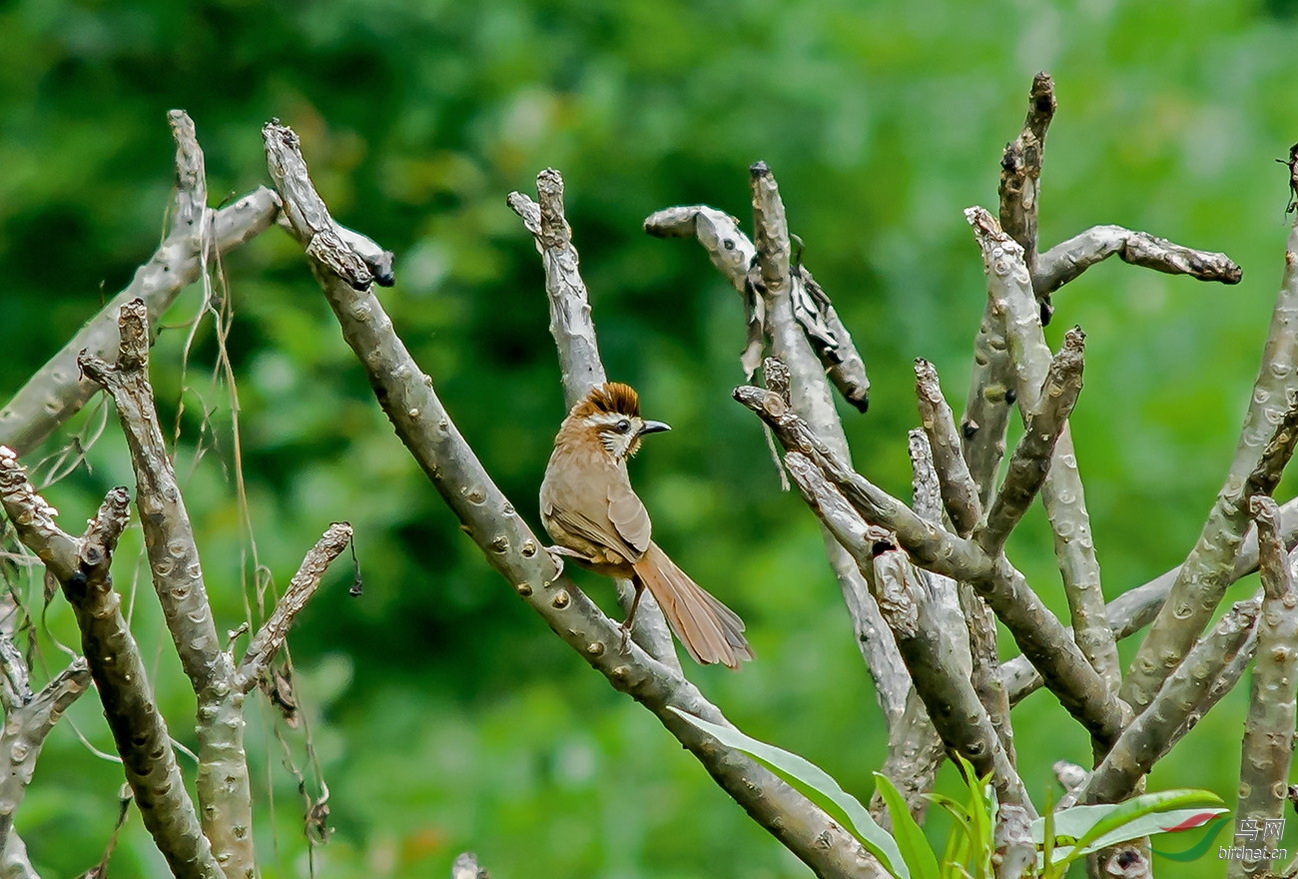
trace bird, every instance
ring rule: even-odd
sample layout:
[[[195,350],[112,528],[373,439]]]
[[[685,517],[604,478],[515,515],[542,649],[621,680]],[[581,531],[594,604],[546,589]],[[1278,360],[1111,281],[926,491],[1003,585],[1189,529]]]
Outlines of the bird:
[[[608,381],[590,389],[570,410],[559,429],[540,489],[541,516],[545,528],[556,544],[550,551],[605,576],[630,580],[636,588],[632,606],[622,629],[628,633],[643,591],[647,588],[659,605],[677,638],[700,664],[720,663],[732,669],[755,655],[743,635],[745,626],[740,617],[693,581],[651,538],[651,519],[631,485],[626,462],[639,450],[644,435],[671,430],[668,424],[641,418],[638,394],[630,385]]]

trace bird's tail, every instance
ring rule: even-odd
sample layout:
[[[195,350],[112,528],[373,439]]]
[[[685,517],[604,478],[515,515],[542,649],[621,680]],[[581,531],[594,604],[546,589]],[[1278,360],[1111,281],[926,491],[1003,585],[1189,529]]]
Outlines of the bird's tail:
[[[740,661],[753,659],[754,655],[743,634],[745,627],[739,616],[698,585],[652,541],[642,557],[633,564],[638,583],[648,589],[662,609],[671,628],[693,658],[701,664],[721,663],[732,669],[738,668]]]

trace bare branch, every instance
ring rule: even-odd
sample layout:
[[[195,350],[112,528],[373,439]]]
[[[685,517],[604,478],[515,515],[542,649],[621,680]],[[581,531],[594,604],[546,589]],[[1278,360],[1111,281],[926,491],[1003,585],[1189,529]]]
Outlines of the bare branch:
[[[979,487],[973,479],[963,456],[951,409],[942,392],[936,370],[927,360],[916,359],[914,365],[918,406],[921,425],[927,437],[941,490],[944,507],[957,534],[966,538],[977,525],[982,515]]]
[[[1229,473],[1194,547],[1176,578],[1167,603],[1163,606],[1133,662],[1122,690],[1123,697],[1138,711],[1148,704],[1170,670],[1179,663],[1220,602],[1233,573],[1235,559],[1250,523],[1246,506],[1253,494],[1271,494],[1293,450],[1298,389],[1298,341],[1291,329],[1292,316],[1298,304],[1298,222],[1288,238],[1284,275],[1274,308],[1261,363]]]
[[[1230,285],[1240,283],[1243,271],[1223,253],[1200,251],[1178,245],[1150,234],[1114,225],[1102,225],[1093,227],[1050,248],[1041,254],[1032,273],[1032,284],[1038,296],[1046,296],[1076,278],[1093,265],[1115,255],[1124,262],[1169,274],[1185,274],[1202,281],[1218,282]]]
[[[206,591],[193,530],[158,423],[152,389],[148,380],[149,325],[146,305],[138,298],[122,306],[119,322],[120,347],[116,366],[87,354],[78,361],[87,376],[112,394],[130,451],[137,484],[137,502],[155,588],[182,666],[199,695],[224,674],[223,659]]]
[[[542,258],[550,316],[550,331],[557,348],[566,407],[570,408],[587,394],[591,387],[607,381],[598,346],[587,290],[578,270],[579,258],[565,214],[563,178],[556,169],[545,169],[537,175],[538,204],[520,192],[511,193],[507,201],[534,236],[537,249]],[[650,590],[641,590],[631,636],[657,660],[681,671],[679,659],[665,617]],[[617,579],[618,603],[625,614],[629,614],[637,599],[637,591],[630,580]]]
[[[1287,797],[1287,782],[1294,751],[1295,721],[1298,716],[1298,599],[1291,566],[1278,532],[1278,509],[1271,497],[1252,497],[1249,508],[1258,528],[1262,586],[1264,594],[1257,630],[1257,651],[1242,749],[1239,791],[1236,814],[1256,819],[1282,818]],[[1232,866],[1228,875],[1235,877],[1258,875],[1263,871],[1241,863],[1239,867]],[[1263,848],[1275,848],[1279,840],[1266,838],[1260,841]]]
[[[1036,847],[1030,832],[1032,817],[1028,811],[1012,803],[1001,803],[997,811],[997,820],[994,838],[995,849],[993,859],[996,879],[1019,879],[1026,874],[1027,867],[1036,865]]]
[[[1177,566],[1145,584],[1126,591],[1107,605],[1106,613],[1111,629],[1118,640],[1126,638],[1150,623],[1163,605],[1175,580],[1183,566]],[[1003,679],[1009,691],[1012,702],[1017,702],[1041,686],[1040,677],[1024,657],[1014,657],[1002,666]],[[1258,548],[1256,531],[1251,527],[1228,575],[1230,585],[1258,569]],[[1287,550],[1293,549],[1298,542],[1298,499],[1293,499],[1280,506],[1280,535]]]
[[[961,424],[964,454],[984,508],[989,502],[997,471],[1005,452],[1005,440],[1012,403],[1016,392],[1003,319],[996,315],[989,300],[974,341],[974,361],[969,392]],[[1003,155],[1000,188],[1000,215],[1002,224],[1023,247],[1027,260],[1035,262],[1037,246],[1038,189],[1044,139],[1056,108],[1052,81],[1048,74],[1037,73],[1030,91],[1028,112],[1020,134],[1007,146]],[[1049,304],[1044,303],[1042,315],[1048,314]]]
[[[252,639],[235,676],[235,688],[247,694],[254,687],[286,639],[289,630],[297,616],[316,592],[329,566],[346,548],[352,539],[353,531],[349,523],[333,523],[307,554],[272,613]]]
[[[563,199],[563,178],[556,169],[546,169],[537,176],[538,204],[519,192],[512,192],[507,201],[533,234],[545,271],[547,297],[550,305],[550,331],[558,348],[566,406],[571,407],[593,387],[606,381],[592,320],[587,290],[579,272],[579,258],[571,239],[571,229],[566,221]]]
[[[748,289],[762,293],[764,324],[772,355],[788,372],[788,400],[793,410],[806,420],[841,460],[850,461],[850,451],[822,366],[814,354],[804,328],[797,320],[794,295],[801,281],[791,273],[791,246],[785,210],[774,175],[763,162],[750,167],[750,186],[754,211],[756,263],[748,278]],[[910,682],[902,661],[857,564],[822,526],[827,555],[853,622],[857,643],[874,683],[877,698],[889,725],[898,722],[903,713]]]
[[[1000,552],[1012,529],[1017,525],[1046,479],[1054,449],[1080,392],[1082,381],[1084,334],[1076,327],[1066,333],[1064,346],[1052,362],[1036,404],[1026,421],[1025,431],[1011,458],[1005,479],[987,515],[987,522],[975,537],[989,555]]]
[[[1120,676],[1116,646],[1106,622],[1099,568],[1070,432],[1065,424],[1056,443],[1042,490],[1042,498],[1054,537],[1055,552],[1074,626],[1076,643],[1110,688],[1116,690]],[[1017,404],[1026,419],[1036,408],[1052,361],[1041,325],[1041,313],[1030,284],[1021,248],[1005,234],[986,210],[972,207],[965,212],[983,256],[992,311],[1002,316],[1016,374],[1014,380]]]
[[[866,572],[878,605],[893,634],[917,692],[927,707],[927,714],[947,747],[965,756],[981,775],[990,773],[1002,801],[1020,803],[1032,809],[1019,779],[960,661],[952,639],[947,637],[932,611],[916,573],[885,531],[867,525],[812,461],[800,452],[789,452],[784,462],[808,505]]]
[[[51,510],[33,489],[13,452],[0,448],[0,502],[16,528],[20,540],[47,563],[75,612],[87,660],[132,791],[147,827],[174,874],[185,879],[225,879],[202,831],[175,761],[166,724],[154,703],[139,650],[121,613],[120,598],[112,588],[109,567],[116,542],[127,521],[129,498],[124,487],[111,490],[83,539],[77,540],[57,527]]]
[[[40,879],[39,875],[35,870],[28,857],[26,846],[17,833],[11,830],[2,854],[0,858],[0,878],[5,879]]]
[[[37,693],[31,692],[27,662],[14,643],[21,611],[13,594],[0,595],[0,658],[4,671],[0,697],[4,705],[5,721],[0,737],[0,877],[8,875],[4,867],[13,835],[13,818],[25,795],[47,736],[68,706],[87,690],[91,679],[86,661],[78,656]],[[0,450],[0,455],[7,455],[9,450]],[[26,860],[15,855],[14,861]]]
[[[800,452],[814,462],[867,522],[893,532],[901,546],[922,568],[973,584],[1007,627],[1022,651],[1046,678],[1046,683],[1068,711],[1102,743],[1112,741],[1122,729],[1122,709],[1066,631],[1005,557],[991,558],[976,544],[953,535],[916,516],[905,504],[885,492],[848,467],[793,413],[779,395],[746,385],[735,389],[733,396],[769,424],[786,450]]]
[[[751,380],[761,359],[762,335],[766,322],[764,301],[754,288],[751,272],[757,253],[756,247],[740,229],[735,218],[708,206],[688,206],[662,209],[644,220],[645,233],[662,238],[695,237],[708,253],[713,264],[733,285],[745,302],[749,330],[748,343],[741,358],[746,380]],[[802,263],[800,257],[790,260],[790,292],[794,314],[829,379],[847,401],[863,413],[868,407],[869,382],[863,360],[827,295]]]
[[[1134,718],[1078,793],[1078,801],[1085,803],[1116,803],[1129,796],[1152,766],[1176,744],[1176,732],[1188,730],[1184,722],[1192,712],[1200,716],[1210,707],[1203,700],[1223,668],[1243,647],[1258,617],[1259,603],[1256,598],[1236,603],[1207,636],[1200,640],[1172,674],[1149,706]]]
[[[22,802],[47,736],[67,708],[86,691],[92,679],[85,659],[78,657],[46,684],[38,694],[28,696],[21,704],[10,705],[6,709],[3,733],[0,737],[0,805],[0,860],[3,859],[13,826],[13,817]]]
[[[861,847],[826,813],[754,761],[723,747],[668,709],[669,705],[713,722],[726,723],[724,716],[689,682],[630,642],[624,650],[620,631],[568,578],[559,576],[553,562],[512,505],[496,487],[451,420],[425,375],[397,336],[384,309],[368,289],[352,285],[309,249],[312,265],[347,341],[365,370],[383,408],[403,442],[491,564],[558,635],[617,688],[644,704],[700,760],[720,785],[758,822],[822,877],[856,877],[877,868]],[[264,130],[270,170],[286,202],[308,193],[318,203],[293,132],[272,122]],[[295,220],[294,235],[307,246],[319,233]]]
[[[256,871],[252,836],[251,793],[243,741],[243,692],[236,688],[232,657],[221,649],[203,578],[203,573],[194,533],[159,426],[148,376],[149,328],[145,306],[136,299],[122,307],[119,356],[115,365],[85,355],[78,360],[88,377],[104,386],[113,396],[130,452],[137,483],[137,502],[154,588],[183,668],[198,699],[196,732],[199,743],[199,771],[197,781],[202,827],[216,858],[232,876],[243,876]]]
[[[98,388],[81,380],[76,357],[83,350],[102,358],[110,356],[118,346],[118,314],[122,305],[138,298],[146,303],[150,322],[155,324],[183,289],[196,280],[209,254],[223,255],[268,228],[278,211],[278,198],[269,189],[260,188],[219,211],[204,224],[199,212],[205,201],[201,151],[193,137],[193,124],[178,110],[169,115],[177,145],[177,189],[174,201],[172,229],[148,263],[139,269],[129,286],[112,299],[67,345],[30,378],[21,390],[0,410],[0,444],[8,445],[21,455],[33,449],[82,408]],[[205,250],[199,235],[206,232],[209,239]]]
[[[1006,146],[1002,159],[999,191],[1001,227],[1024,249],[1026,266],[1031,270],[1037,259],[1039,183],[1042,165],[1042,151],[1047,130],[1057,107],[1052,78],[1043,71],[1035,76],[1029,96],[1029,108],[1022,130],[1015,140]]]
[[[974,357],[967,400],[960,426],[963,454],[971,475],[978,488],[981,505],[985,507],[989,503],[998,469],[1006,449],[1006,435],[1012,405],[1015,399],[1014,376],[1003,319],[995,313],[989,300],[974,341]]]
[[[952,412],[943,395],[936,370],[929,362],[918,358],[914,363],[918,408],[922,426],[929,439],[947,514],[957,534],[967,538],[982,518],[981,489],[970,473],[955,426]],[[968,634],[971,664],[971,681],[998,734],[1011,764],[1016,761],[1008,697],[1000,676],[995,615],[972,584],[966,582],[956,585],[957,601],[962,612],[961,621]]]

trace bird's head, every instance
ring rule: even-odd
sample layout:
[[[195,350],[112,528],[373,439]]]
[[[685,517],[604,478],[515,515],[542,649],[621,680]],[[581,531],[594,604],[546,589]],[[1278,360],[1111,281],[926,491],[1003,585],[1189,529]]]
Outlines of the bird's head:
[[[564,428],[578,433],[581,439],[588,442],[599,442],[610,455],[620,460],[634,455],[639,449],[641,438],[645,434],[670,430],[670,426],[662,422],[645,420],[640,416],[638,394],[628,385],[616,382],[607,382],[591,389],[584,398],[574,405],[565,422]]]

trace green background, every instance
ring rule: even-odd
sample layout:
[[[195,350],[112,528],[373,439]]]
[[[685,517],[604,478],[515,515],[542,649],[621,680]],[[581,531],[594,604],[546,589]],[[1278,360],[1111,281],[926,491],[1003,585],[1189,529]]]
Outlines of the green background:
[[[874,382],[869,415],[843,410],[858,469],[897,494],[909,492],[904,433],[915,424],[911,359],[932,359],[960,410],[984,291],[979,257],[960,209],[995,203],[1000,150],[1019,130],[1033,73],[1053,73],[1061,107],[1047,142],[1041,216],[1043,248],[1096,223],[1117,223],[1232,256],[1245,268],[1243,285],[1226,288],[1105,262],[1057,295],[1051,343],[1076,322],[1088,332],[1086,387],[1072,421],[1107,593],[1111,598],[1182,560],[1225,474],[1269,317],[1287,233],[1283,156],[1298,137],[1295,0],[1140,2],[520,2],[109,3],[20,0],[0,6],[0,397],[7,397],[131,276],[160,240],[173,172],[165,110],[188,109],[206,153],[212,203],[267,182],[259,126],[273,116],[297,129],[317,184],[338,218],[397,252],[398,286],[382,295],[398,328],[489,471],[536,528],[535,495],[563,408],[537,253],[504,197],[548,166],[559,168],[609,375],[639,386],[646,415],[673,423],[632,465],[660,542],[685,569],[744,616],[759,659],[739,673],[691,668],[690,674],[745,732],[808,756],[864,798],[885,752],[882,725],[812,519],[795,496],[781,493],[756,420],[730,400],[745,331],[738,299],[694,243],[648,239],[641,220],[665,205],[708,203],[748,221],[747,166],[761,158],[774,170],[810,266],[856,337]],[[314,855],[317,876],[444,876],[455,853],[472,848],[496,877],[773,877],[807,872],[740,811],[658,724],[564,648],[486,565],[391,433],[289,236],[272,229],[225,260],[242,444],[235,460],[230,389],[213,379],[217,350],[210,316],[201,324],[183,379],[178,366],[200,293],[190,290],[168,316],[153,361],[164,426],[180,425],[177,457],[222,629],[257,615],[256,564],[281,587],[330,520],[354,523],[366,594],[349,599],[346,564],[331,574],[290,638],[307,728],[286,729],[259,705],[248,716],[266,877],[308,875],[295,765],[314,796],[328,783],[333,841]],[[72,876],[97,862],[113,830],[121,773],[61,723],[51,738],[16,823],[46,877]],[[1245,693],[1235,692],[1153,774],[1150,787],[1205,786],[1233,801]],[[115,565],[175,738],[192,746],[192,703],[160,624],[133,533]],[[1087,760],[1086,736],[1042,693],[1015,711],[1024,781],[1043,803],[1055,759]],[[123,445],[112,422],[81,469],[47,491],[74,532],[110,485],[130,481]],[[1052,607],[1063,607],[1044,518],[1036,509],[1011,541],[1010,553]],[[134,814],[111,861],[113,877],[165,875]],[[40,664],[62,667],[57,642],[76,643],[68,607],[56,599],[42,624]],[[90,745],[111,747],[93,693],[68,715]],[[1220,864],[1168,865],[1179,877],[1220,876]],[[606,581],[577,573],[596,599],[616,613]],[[247,528],[231,473],[240,462],[247,480]],[[18,579],[39,607],[39,577]]]

